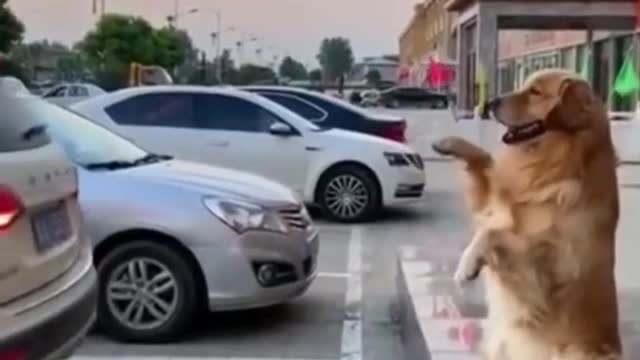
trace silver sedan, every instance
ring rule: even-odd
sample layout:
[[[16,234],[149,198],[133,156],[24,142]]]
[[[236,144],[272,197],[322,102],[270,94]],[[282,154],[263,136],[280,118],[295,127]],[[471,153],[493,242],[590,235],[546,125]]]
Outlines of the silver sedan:
[[[131,142],[65,109],[34,99],[39,105],[33,107],[55,140],[62,144],[71,158],[79,166],[80,202],[90,234],[95,242],[94,254],[100,280],[98,325],[109,335],[119,340],[139,342],[162,342],[175,340],[189,326],[200,309],[215,311],[256,308],[289,301],[303,294],[315,278],[318,249],[318,234],[304,206],[292,191],[281,185],[260,177],[229,170],[180,161],[146,152]]]

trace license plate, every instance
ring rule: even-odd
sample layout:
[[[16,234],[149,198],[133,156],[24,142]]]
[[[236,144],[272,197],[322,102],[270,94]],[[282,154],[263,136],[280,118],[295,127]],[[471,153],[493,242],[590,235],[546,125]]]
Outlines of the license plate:
[[[69,217],[67,211],[66,206],[63,204],[54,208],[41,212],[33,217],[32,224],[36,245],[39,251],[42,252],[46,251],[64,242],[70,238],[72,231]]]

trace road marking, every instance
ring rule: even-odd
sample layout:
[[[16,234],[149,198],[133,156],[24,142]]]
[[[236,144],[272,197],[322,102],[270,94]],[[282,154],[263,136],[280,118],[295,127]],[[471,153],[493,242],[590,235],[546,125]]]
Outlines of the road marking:
[[[319,272],[317,276],[319,277],[334,278],[348,278],[352,275],[350,273],[344,272]]]
[[[348,272],[350,275],[347,281],[347,289],[345,297],[345,316],[343,326],[340,360],[362,360],[362,228],[358,226],[352,228],[349,244],[348,257]]]

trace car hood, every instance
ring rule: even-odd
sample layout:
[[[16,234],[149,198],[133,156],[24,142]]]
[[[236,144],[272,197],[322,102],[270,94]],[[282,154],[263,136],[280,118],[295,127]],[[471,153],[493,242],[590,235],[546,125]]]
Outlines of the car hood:
[[[147,181],[185,187],[195,191],[201,192],[205,195],[233,197],[259,203],[263,205],[272,205],[299,204],[299,201],[293,191],[278,183],[259,176],[243,172],[212,166],[178,160],[171,160],[165,162],[123,170],[129,176],[140,177]]]

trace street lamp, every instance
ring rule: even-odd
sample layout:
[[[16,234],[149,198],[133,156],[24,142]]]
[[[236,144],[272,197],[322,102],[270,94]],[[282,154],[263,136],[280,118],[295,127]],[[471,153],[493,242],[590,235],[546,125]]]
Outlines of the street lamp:
[[[179,17],[190,15],[190,14],[206,12],[213,13],[216,15],[217,28],[216,32],[210,34],[212,38],[212,41],[216,41],[216,56],[219,60],[221,56],[222,30],[222,18],[221,13],[218,9],[200,8],[193,8],[187,11],[182,13],[178,13],[178,0],[175,0],[175,11],[174,15],[167,16],[168,24],[173,27]],[[217,76],[220,81],[222,81],[222,68],[219,64],[216,69],[217,71]]]
[[[170,27],[176,27],[177,25],[177,21],[180,17],[199,12],[199,9],[195,8],[190,9],[190,10],[180,13],[177,12],[172,15],[167,16],[167,18],[166,18],[168,22]]]

